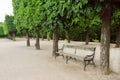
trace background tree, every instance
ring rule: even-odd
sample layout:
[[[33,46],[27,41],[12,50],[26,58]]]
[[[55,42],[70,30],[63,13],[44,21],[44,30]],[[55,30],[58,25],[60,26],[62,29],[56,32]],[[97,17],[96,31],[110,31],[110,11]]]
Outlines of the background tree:
[[[9,31],[8,37],[13,40],[15,41],[15,38],[16,28],[13,22],[14,20],[14,16],[6,15],[5,17],[5,21],[6,25],[8,28],[8,33]]]
[[[49,29],[52,29],[53,32],[53,51],[52,51],[52,54],[53,56],[56,56],[56,53],[58,51],[58,29],[59,29],[59,24],[60,24],[60,22],[57,16],[58,16],[58,2],[59,2],[58,0],[54,0],[54,1],[49,0],[46,3],[47,26],[49,27]],[[49,26],[48,26],[49,25]]]
[[[29,13],[30,9],[28,5],[29,5],[29,0],[12,0],[14,13],[14,24],[16,25],[17,31],[22,31],[23,29],[26,33],[27,42],[27,46],[30,46],[30,38],[29,31],[33,29],[31,27],[30,24],[31,26],[31,21],[32,21],[30,17],[31,17],[31,14],[29,14],[30,12]]]
[[[112,18],[112,28],[113,26],[112,31],[113,36],[116,36],[116,38],[114,37],[116,39],[111,41],[115,41],[116,44],[115,47],[120,47],[120,12],[119,5],[115,5],[117,6],[114,6],[114,10],[113,13],[114,11]],[[116,31],[116,32],[115,33],[115,31]]]
[[[30,14],[34,14],[30,16],[32,16],[33,23],[32,21],[36,35],[36,49],[40,49],[39,41],[40,33],[42,29],[42,28],[44,25],[42,24],[46,22],[43,22],[46,20],[45,11],[45,6],[44,8],[45,4],[45,1],[41,0],[43,1],[39,0],[40,1],[32,1],[31,5],[32,3],[31,9],[32,7],[32,13]],[[46,28],[43,28],[43,30],[44,29]],[[38,16],[39,16],[39,17],[38,18]]]

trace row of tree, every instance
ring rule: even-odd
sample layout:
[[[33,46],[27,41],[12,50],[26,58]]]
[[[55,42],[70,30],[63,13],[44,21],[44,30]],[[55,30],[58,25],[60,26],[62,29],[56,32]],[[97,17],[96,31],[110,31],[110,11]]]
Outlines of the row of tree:
[[[110,34],[110,28],[111,22],[113,26],[113,29],[111,30],[118,29],[117,34],[116,43],[117,41],[116,47],[119,47],[120,45],[120,29],[115,28],[116,26],[120,27],[119,18],[120,20],[120,13],[119,6],[114,4],[112,5],[112,4],[111,0],[12,0],[13,4],[14,14],[14,24],[15,24],[18,31],[20,32],[24,30],[25,32],[26,30],[27,42],[27,46],[30,46],[29,35],[32,32],[36,37],[36,43],[35,45],[36,49],[40,49],[39,40],[39,36],[44,37],[44,33],[48,32],[47,33],[48,37],[50,33],[52,30],[53,36],[53,56],[57,56],[56,53],[58,50],[59,31],[60,32],[65,31],[67,34],[67,38],[69,43],[70,41],[71,31],[75,30],[73,34],[78,33],[75,31],[78,31],[82,33],[86,36],[85,41],[86,43],[84,44],[88,44],[90,35],[94,36],[97,34],[101,35],[96,31],[100,31],[101,26],[102,26],[101,43],[101,67],[102,65],[103,70],[105,69],[109,69],[109,58],[106,59],[105,58],[104,54],[108,56],[109,57],[109,45],[105,45],[108,44],[109,44],[110,40],[109,36]],[[112,7],[114,8],[113,12],[112,23],[111,21],[111,14],[112,10],[110,6],[114,6]],[[107,46],[107,48],[102,48],[103,46]],[[104,72],[107,74],[109,70],[108,70]],[[103,63],[105,62],[106,64],[104,65]],[[102,49],[106,49],[104,50],[102,50]]]

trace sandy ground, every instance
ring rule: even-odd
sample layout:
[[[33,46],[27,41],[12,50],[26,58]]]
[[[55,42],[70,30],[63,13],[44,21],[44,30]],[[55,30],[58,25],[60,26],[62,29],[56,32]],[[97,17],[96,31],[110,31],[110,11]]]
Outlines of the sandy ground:
[[[10,40],[4,39],[0,39],[0,80],[120,80],[120,74],[112,73],[108,76],[105,75],[101,75],[101,73],[99,69],[99,67],[93,67],[92,65],[88,66],[87,67],[87,71],[84,71],[83,68],[83,64],[84,63],[80,62],[69,61],[69,64],[65,64],[65,60],[60,57],[59,56],[56,60],[51,56],[52,48],[52,41],[42,41],[40,42],[41,48],[40,50],[36,50],[34,46],[35,42],[35,40],[32,40],[31,43],[31,47],[26,47],[26,43],[25,39],[18,39],[15,42]],[[66,43],[66,41],[60,41],[59,43],[60,47],[63,43]],[[73,42],[70,44],[78,44],[78,42]]]

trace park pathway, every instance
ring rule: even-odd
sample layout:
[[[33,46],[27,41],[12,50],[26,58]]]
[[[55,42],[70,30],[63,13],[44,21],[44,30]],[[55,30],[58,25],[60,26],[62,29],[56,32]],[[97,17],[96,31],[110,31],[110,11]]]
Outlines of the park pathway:
[[[31,43],[31,47],[26,47],[26,44],[25,39],[17,39],[17,41],[12,41],[5,39],[0,39],[0,80],[120,80],[120,78],[118,74],[112,74],[108,76],[102,76],[98,68],[94,68],[93,66],[89,66],[87,72],[83,71],[83,64],[81,63],[71,61],[69,64],[65,64],[65,60],[64,60],[60,57],[55,60],[51,55],[52,47],[52,41],[41,41],[41,50],[36,50],[34,47],[35,40],[32,40]]]

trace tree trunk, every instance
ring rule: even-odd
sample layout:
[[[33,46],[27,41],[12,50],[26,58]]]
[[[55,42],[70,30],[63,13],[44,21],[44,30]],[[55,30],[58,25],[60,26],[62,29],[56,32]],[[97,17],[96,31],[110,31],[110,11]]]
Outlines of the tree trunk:
[[[13,31],[12,36],[12,40],[15,41],[15,33]]]
[[[117,48],[120,47],[120,24],[117,28],[116,37],[116,43],[115,47]]]
[[[41,38],[42,36],[42,40],[44,40],[44,36],[42,34]]]
[[[10,32],[8,35],[8,39],[12,40],[12,37]]]
[[[85,44],[88,45],[89,41],[90,30],[89,29],[91,28],[87,27],[86,30],[86,40]]]
[[[70,29],[66,30],[67,34],[67,38],[69,44],[70,42],[70,34],[69,30]]]
[[[39,37],[39,30],[36,29],[36,44],[35,45],[36,49],[40,49]]]
[[[58,28],[56,27],[53,32],[53,51],[52,55],[55,56],[57,56],[56,53],[58,50]]]
[[[28,48],[30,45],[30,40],[29,33],[28,29],[26,29],[26,33],[27,43]]]
[[[111,4],[107,2],[108,3],[105,3],[103,7],[102,22],[101,36],[101,40],[100,53],[100,65],[102,73],[103,74],[108,75],[110,73],[109,64],[109,56],[110,42],[110,34],[111,20],[112,8]]]
[[[47,32],[47,40],[50,41],[50,32]]]

